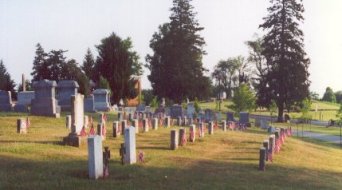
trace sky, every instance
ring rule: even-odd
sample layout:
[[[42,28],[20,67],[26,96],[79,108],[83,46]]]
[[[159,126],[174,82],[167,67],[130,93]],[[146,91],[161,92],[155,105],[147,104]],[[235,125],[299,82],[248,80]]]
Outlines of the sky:
[[[152,53],[149,44],[153,34],[158,31],[158,26],[169,21],[170,11],[172,0],[51,0],[0,0],[0,56],[9,72],[16,83],[20,83],[22,72],[30,80],[37,42],[41,44],[46,52],[61,49],[69,51],[65,54],[68,59],[75,59],[78,63],[82,64],[87,48],[90,48],[95,56],[97,55],[96,45],[104,38],[114,32],[122,38],[131,37],[134,49],[140,56],[140,61],[145,65],[145,56]],[[258,28],[267,14],[267,9],[270,5],[269,0],[193,0],[193,5],[197,14],[196,18],[204,29],[201,33],[206,42],[205,49],[207,53],[203,59],[203,66],[211,71],[219,60],[241,55],[248,56],[248,49],[244,42],[254,39],[255,34],[263,35],[263,31]],[[303,0],[305,11],[304,15],[305,19],[304,23],[300,26],[304,33],[305,49],[311,61],[309,68],[311,85],[309,89],[322,95],[328,85],[335,91],[342,90],[340,54],[342,53],[342,0]],[[142,88],[152,88],[147,78],[149,71],[145,69],[142,79]]]

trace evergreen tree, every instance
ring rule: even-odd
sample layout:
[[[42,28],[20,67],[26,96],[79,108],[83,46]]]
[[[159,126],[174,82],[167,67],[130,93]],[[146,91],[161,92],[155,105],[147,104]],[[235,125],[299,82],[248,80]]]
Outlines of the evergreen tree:
[[[6,68],[2,60],[0,60],[0,90],[9,91],[11,91],[11,94],[14,99],[16,99],[15,84],[15,83],[11,78],[10,74],[8,73]]]
[[[148,62],[147,67],[152,73],[147,77],[150,81],[155,95],[168,98],[178,103],[187,98],[193,99],[197,97],[201,99],[209,97],[211,82],[208,77],[204,77],[203,73],[205,70],[202,66],[202,58],[205,53],[203,49],[205,42],[203,38],[199,34],[203,29],[195,18],[196,14],[193,10],[193,6],[190,4],[191,0],[173,0],[173,6],[171,10],[170,22],[159,26],[159,32],[154,34],[150,42],[150,46],[153,51],[153,55],[146,55],[146,61]]]
[[[133,82],[131,79],[132,75],[142,75],[141,65],[138,61],[139,58],[136,52],[132,50],[132,43],[130,38],[123,40],[114,33],[112,33],[109,37],[102,39],[101,44],[97,46],[99,54],[97,58],[97,62],[95,67],[98,73],[96,77],[98,82],[101,75],[108,81],[110,88],[112,92],[112,99],[114,103],[119,103],[120,99],[132,98],[138,95],[134,87]]]
[[[335,104],[336,100],[336,97],[333,91],[330,87],[327,87],[322,99],[324,101],[330,102],[334,102]]]
[[[268,9],[269,14],[264,19],[264,23],[259,26],[268,33],[263,37],[262,48],[262,55],[265,56],[267,63],[269,67],[265,76],[261,79],[264,86],[260,87],[262,91],[259,90],[258,96],[271,96],[270,98],[275,100],[278,108],[278,121],[283,121],[283,112],[285,108],[289,109],[294,104],[301,101],[310,95],[308,88],[310,83],[308,79],[309,74],[308,71],[309,61],[304,50],[303,37],[303,33],[299,28],[299,23],[304,21],[304,19],[302,15],[304,11],[302,0],[285,0],[269,0],[273,4]]]
[[[86,76],[94,81],[95,81],[95,63],[93,55],[90,49],[88,47],[86,54],[84,58],[83,65],[81,67]]]
[[[32,80],[35,81],[45,79],[48,77],[49,73],[49,69],[47,63],[46,64],[47,53],[44,52],[44,50],[40,44],[38,43],[36,46],[37,48],[35,53],[36,55],[33,62],[33,66],[31,76],[32,74]]]

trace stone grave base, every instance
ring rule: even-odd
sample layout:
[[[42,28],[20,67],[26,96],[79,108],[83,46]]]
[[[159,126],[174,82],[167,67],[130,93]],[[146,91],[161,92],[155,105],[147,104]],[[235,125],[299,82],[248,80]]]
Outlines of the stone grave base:
[[[63,138],[63,144],[66,145],[78,147],[82,146],[82,144],[86,144],[86,139],[88,138],[84,137],[78,136],[74,134],[69,134],[68,136]]]

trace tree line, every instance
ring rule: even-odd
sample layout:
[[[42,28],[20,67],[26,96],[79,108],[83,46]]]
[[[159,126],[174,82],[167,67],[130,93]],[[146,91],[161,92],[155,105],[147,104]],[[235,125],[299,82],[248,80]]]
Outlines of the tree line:
[[[213,94],[219,94],[219,99],[222,92],[237,102],[244,102],[236,96],[248,98],[250,106],[255,106],[268,108],[276,106],[278,110],[278,120],[282,121],[284,109],[290,110],[295,106],[300,105],[303,100],[310,98],[309,85],[310,85],[308,68],[310,61],[304,49],[304,35],[299,25],[304,21],[303,13],[304,7],[301,0],[270,0],[271,6],[267,9],[268,13],[259,26],[260,29],[264,31],[265,35],[246,42],[249,49],[249,56],[245,58],[241,56],[232,57],[220,60],[211,74],[204,68],[202,59],[206,52],[204,48],[206,43],[200,33],[204,30],[196,18],[197,14],[191,4],[192,0],[173,0],[169,22],[161,24],[151,38],[149,46],[152,50],[151,54],[146,55],[144,65],[150,72],[148,78],[151,83],[152,89],[148,95],[151,100],[165,98],[170,102],[180,103],[186,99],[193,100],[197,98],[201,100],[209,98]],[[45,78],[53,80],[72,79],[78,81],[84,94],[88,94],[89,88],[88,79],[92,80],[97,86],[102,85],[109,87],[112,92],[112,100],[115,104],[122,98],[127,98],[137,96],[130,76],[142,74],[142,63],[140,63],[138,54],[132,50],[133,45],[130,38],[122,39],[114,33],[102,40],[96,47],[98,54],[95,60],[90,50],[87,51],[82,67],[73,59],[67,60],[64,56],[65,50],[52,50],[47,54],[38,43],[33,66],[32,78],[36,80]]]

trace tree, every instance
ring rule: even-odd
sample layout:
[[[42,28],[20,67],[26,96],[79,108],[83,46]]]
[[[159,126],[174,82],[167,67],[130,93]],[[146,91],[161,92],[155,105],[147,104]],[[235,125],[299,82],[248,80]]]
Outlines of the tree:
[[[336,98],[336,102],[338,103],[342,103],[342,91],[338,91],[334,93]]]
[[[46,64],[47,53],[44,52],[44,50],[40,44],[38,43],[36,46],[37,48],[35,53],[36,55],[33,62],[33,66],[32,70],[33,70],[31,74],[33,78],[31,79],[34,81],[46,79],[49,77],[49,69],[47,63]]]
[[[110,88],[112,92],[112,99],[114,103],[119,103],[120,99],[133,98],[138,95],[134,87],[134,82],[135,81],[131,80],[132,75],[142,75],[141,65],[138,61],[139,57],[136,52],[132,50],[132,43],[129,37],[123,40],[113,32],[111,35],[101,40],[101,44],[97,46],[98,52],[99,54],[97,58],[96,66],[95,66],[98,72],[98,77],[102,76],[108,81]]]
[[[205,53],[203,49],[205,42],[203,38],[199,34],[203,29],[195,18],[196,14],[193,10],[193,6],[190,4],[191,0],[173,0],[173,6],[171,10],[170,22],[159,26],[159,31],[154,34],[150,42],[150,46],[153,51],[153,55],[147,55],[146,58],[147,64],[145,65],[151,72],[148,78],[150,80],[154,94],[160,98],[165,97],[178,103],[187,98],[192,100],[196,97],[203,99],[209,97],[211,82],[209,78],[203,75],[203,71],[207,71],[202,67],[202,58]]]
[[[317,92],[311,91],[310,90],[309,95],[310,99],[313,100],[319,100],[320,98],[319,99],[319,94]]]
[[[82,64],[81,68],[87,77],[92,80],[95,81],[95,63],[93,55],[90,49],[88,47],[86,54],[84,58],[83,65]]]
[[[30,80],[25,80],[26,90],[28,91],[32,91],[33,90],[32,86],[32,82],[31,84]],[[23,85],[20,83],[18,86],[18,92],[23,91]]]
[[[295,0],[269,0],[273,4],[268,9],[269,14],[264,19],[264,23],[258,26],[267,32],[263,38],[262,45],[262,54],[266,59],[267,64],[269,67],[266,74],[261,79],[263,86],[259,91],[258,96],[268,97],[275,100],[278,108],[278,121],[283,122],[283,112],[285,108],[289,109],[294,104],[301,101],[310,95],[308,90],[310,83],[308,79],[309,74],[308,72],[309,60],[304,49],[303,38],[304,34],[299,28],[299,23],[304,21],[304,19],[302,15],[304,11],[302,1],[298,2]]]
[[[241,112],[242,111],[250,111],[255,108],[255,100],[256,100],[255,96],[247,85],[248,84],[242,84],[236,89],[235,89],[233,98],[232,99],[233,104],[227,107],[235,111],[237,113]]]
[[[323,101],[332,102],[336,103],[334,102],[336,102],[336,98],[334,93],[332,89],[329,87],[327,87],[325,92],[322,98]]]
[[[15,88],[16,84],[15,83],[11,78],[10,74],[8,73],[6,68],[2,60],[0,60],[0,90],[9,91],[11,91],[11,94],[14,99],[16,99],[16,93]]]

